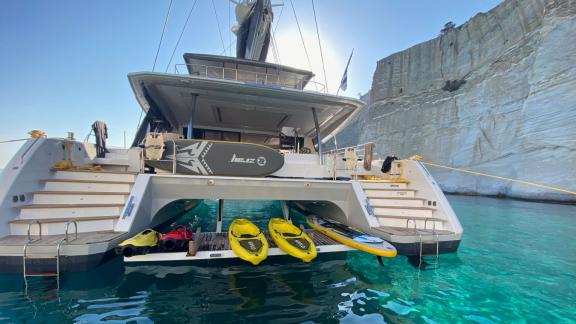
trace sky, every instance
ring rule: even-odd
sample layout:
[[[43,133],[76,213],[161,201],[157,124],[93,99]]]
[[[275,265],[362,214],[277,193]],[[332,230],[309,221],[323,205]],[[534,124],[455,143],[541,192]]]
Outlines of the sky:
[[[67,0],[0,0],[0,141],[28,137],[27,132],[33,129],[43,130],[51,137],[65,137],[68,131],[74,132],[77,139],[84,140],[95,120],[104,120],[108,124],[110,145],[123,147],[125,134],[127,146],[132,142],[141,111],[127,80],[127,73],[152,70],[170,0],[107,0],[89,1]],[[354,97],[369,90],[377,61],[389,55],[435,37],[446,22],[452,21],[459,26],[478,13],[487,11],[499,4],[501,0],[417,0],[409,1],[387,0],[314,0],[327,81],[324,77],[311,0],[292,0],[310,59],[308,63],[292,10],[291,0],[272,0],[273,4],[285,4],[274,8],[274,26],[278,63],[314,71],[317,82],[328,84],[329,93],[336,92],[350,53],[354,51],[348,74],[348,90],[339,94]],[[175,64],[183,63],[182,55],[186,52],[231,55],[235,54],[235,37],[229,28],[235,24],[234,8],[228,0],[197,0],[179,46],[175,45],[195,0],[173,0],[155,70],[173,72]],[[4,167],[21,144],[0,144],[0,168]],[[272,49],[267,60],[275,62]]]

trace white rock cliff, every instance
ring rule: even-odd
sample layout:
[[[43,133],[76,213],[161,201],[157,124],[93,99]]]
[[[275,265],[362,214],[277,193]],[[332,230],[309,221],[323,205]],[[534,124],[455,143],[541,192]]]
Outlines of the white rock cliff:
[[[378,153],[383,156],[394,154],[404,158],[418,153],[432,162],[560,187],[576,191],[576,0],[506,0],[489,12],[479,14],[466,23],[436,38],[380,60],[375,71],[367,109],[345,130],[338,137],[339,147],[371,141],[377,143]],[[430,168],[437,180],[447,192],[499,195],[531,199],[576,200],[576,196],[501,181]]]

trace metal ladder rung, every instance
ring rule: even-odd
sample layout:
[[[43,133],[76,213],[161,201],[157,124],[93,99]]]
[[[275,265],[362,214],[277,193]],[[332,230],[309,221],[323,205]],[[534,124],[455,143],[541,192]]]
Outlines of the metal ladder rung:
[[[76,220],[71,220],[66,223],[65,233],[65,237],[59,241],[56,247],[56,256],[28,256],[27,253],[29,247],[34,243],[42,239],[42,225],[40,221],[34,220],[29,223],[28,228],[28,242],[24,245],[23,254],[23,274],[25,285],[25,290],[28,291],[28,284],[27,277],[56,277],[57,289],[60,290],[60,252],[61,246],[77,239],[78,237],[78,228]],[[55,260],[56,266],[56,272],[26,272],[26,264],[27,260],[46,260],[49,259]],[[39,238],[33,241],[30,234],[31,226],[34,224],[38,224],[39,228]],[[69,239],[69,228],[70,224],[75,224],[75,238],[72,240]]]
[[[31,273],[27,273],[26,276],[27,277],[54,277],[59,276],[59,274],[55,272],[35,272]]]
[[[437,233],[436,233],[434,228],[432,235],[433,240],[427,239],[429,240],[424,240],[421,233],[419,236],[420,240],[419,261],[419,269],[424,269],[428,270],[439,269],[439,237]],[[425,244],[432,244],[436,245],[435,253],[424,253],[423,248]],[[424,260],[424,258],[429,256],[435,258],[432,260]],[[424,265],[428,265],[427,267]]]

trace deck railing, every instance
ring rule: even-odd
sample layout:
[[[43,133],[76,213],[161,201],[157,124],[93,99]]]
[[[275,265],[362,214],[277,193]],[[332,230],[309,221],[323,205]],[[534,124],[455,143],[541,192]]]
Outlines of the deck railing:
[[[356,162],[364,161],[367,157],[367,155],[370,155],[369,159],[374,160],[378,158],[377,154],[374,149],[375,149],[375,145],[371,142],[367,142],[353,146],[344,147],[330,150],[323,153],[325,162],[329,159],[333,159],[334,163],[336,167],[335,170],[351,170],[346,166],[347,160],[351,158],[355,155],[356,157],[356,161],[349,161],[356,166]],[[372,146],[372,152],[367,152],[366,149],[368,146]],[[355,153],[348,153],[348,157],[346,151],[352,151]]]
[[[272,87],[279,87],[327,93],[325,85],[311,80],[307,81],[300,78],[287,77],[278,73],[266,73],[250,71],[239,69],[214,66],[209,66],[197,64],[176,64],[174,73],[179,74],[185,74],[209,78],[224,80],[238,81],[257,84]]]

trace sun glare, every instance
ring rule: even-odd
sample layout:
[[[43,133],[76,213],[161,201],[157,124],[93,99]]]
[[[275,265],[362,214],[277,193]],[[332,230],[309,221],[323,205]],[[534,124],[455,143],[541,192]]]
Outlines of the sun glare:
[[[322,47],[326,71],[327,83],[325,80],[322,65],[322,61],[316,33],[314,32],[303,30],[303,37],[310,61],[308,61],[301,38],[297,29],[291,29],[279,31],[276,35],[276,39],[278,62],[276,62],[272,47],[268,55],[268,61],[301,69],[311,71],[316,75],[314,81],[323,84],[328,84],[329,93],[335,93],[340,84],[341,78],[346,64],[347,54],[341,53],[337,53],[330,42],[323,38],[322,41]],[[314,85],[310,85],[311,88],[314,89]]]

